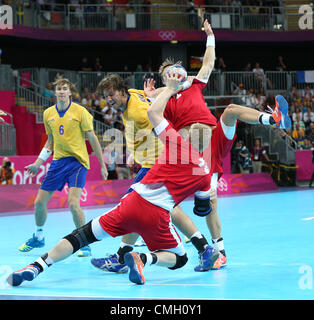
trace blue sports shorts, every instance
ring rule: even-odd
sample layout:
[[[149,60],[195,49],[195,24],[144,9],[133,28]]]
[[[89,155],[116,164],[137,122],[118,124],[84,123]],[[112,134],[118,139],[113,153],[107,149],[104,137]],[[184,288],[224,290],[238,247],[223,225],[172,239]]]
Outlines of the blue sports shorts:
[[[50,167],[48,171],[44,177],[41,183],[40,189],[48,191],[62,191],[63,187],[67,182],[69,188],[73,187],[84,188],[86,180],[87,170],[75,157],[67,157],[57,160],[53,160]]]
[[[151,168],[141,168],[138,172],[134,179],[133,183],[132,184],[138,183],[139,182],[144,178],[146,174],[150,169]],[[129,193],[133,191],[134,190],[130,187],[127,191],[126,193],[128,194]]]

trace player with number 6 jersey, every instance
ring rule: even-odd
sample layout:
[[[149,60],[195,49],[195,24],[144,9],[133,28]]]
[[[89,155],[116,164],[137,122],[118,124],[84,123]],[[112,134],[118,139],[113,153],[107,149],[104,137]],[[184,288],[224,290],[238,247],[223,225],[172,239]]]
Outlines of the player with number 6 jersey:
[[[53,151],[53,160],[47,173],[43,179],[34,204],[35,210],[36,230],[32,237],[18,248],[21,252],[28,252],[35,248],[40,248],[44,246],[45,242],[43,234],[43,227],[47,218],[47,204],[53,194],[57,190],[61,191],[67,183],[69,188],[68,197],[69,208],[71,211],[76,227],[80,227],[85,224],[85,217],[80,205],[80,200],[82,189],[84,188],[87,171],[90,167],[89,158],[85,141],[86,136],[101,165],[101,177],[106,180],[108,173],[102,155],[102,151],[98,139],[93,130],[93,117],[84,107],[72,102],[71,96],[76,89],[74,85],[67,79],[60,78],[55,83],[55,94],[57,103],[44,111],[44,124],[48,139],[45,145],[36,161],[25,168],[30,176],[35,176],[41,166],[50,156]],[[81,249],[78,256],[90,256],[91,252],[88,246]]]

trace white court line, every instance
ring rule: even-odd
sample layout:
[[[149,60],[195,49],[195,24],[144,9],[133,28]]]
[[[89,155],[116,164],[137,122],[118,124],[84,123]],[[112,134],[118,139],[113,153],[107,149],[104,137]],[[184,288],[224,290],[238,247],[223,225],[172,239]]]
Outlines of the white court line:
[[[145,286],[200,286],[217,287],[221,285],[219,284],[188,284],[164,284],[150,283],[146,283],[145,281]],[[116,283],[114,284],[123,285],[128,285],[131,283]]]
[[[119,296],[115,297],[111,296],[82,296],[60,295],[46,295],[40,296],[36,295],[14,294],[2,294],[4,295],[0,295],[0,300],[2,300],[1,297],[5,297],[7,301],[7,297],[13,297],[17,298],[19,297],[30,298],[34,298],[37,300],[46,300],[47,298],[54,299],[66,300],[71,298],[75,300],[94,299],[101,300],[106,299],[110,300],[114,299],[121,300],[121,299],[126,300],[152,300],[156,299],[161,300],[172,300],[175,298],[165,297],[147,297],[143,296],[137,297],[123,297]],[[176,296],[175,300],[221,300],[222,299],[213,298],[194,298],[196,297],[190,298],[177,298]]]
[[[305,221],[314,220],[314,217],[310,217],[306,218],[302,218],[301,220]]]

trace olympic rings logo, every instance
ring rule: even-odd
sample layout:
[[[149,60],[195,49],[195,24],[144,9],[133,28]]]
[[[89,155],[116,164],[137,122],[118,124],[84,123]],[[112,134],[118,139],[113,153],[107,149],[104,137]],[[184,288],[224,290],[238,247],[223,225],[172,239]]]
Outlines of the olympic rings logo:
[[[159,32],[159,36],[160,36],[162,40],[166,40],[170,41],[174,39],[176,37],[176,33],[173,29],[172,31],[161,31]]]

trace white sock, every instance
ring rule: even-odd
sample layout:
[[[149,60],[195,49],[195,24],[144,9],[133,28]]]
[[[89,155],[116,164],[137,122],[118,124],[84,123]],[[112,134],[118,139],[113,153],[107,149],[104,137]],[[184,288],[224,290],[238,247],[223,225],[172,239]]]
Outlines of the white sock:
[[[144,254],[146,255],[147,260],[146,261],[146,265],[151,265],[153,260],[153,258],[151,254],[149,253]]]
[[[47,254],[34,261],[39,264],[40,264],[40,265],[43,269],[44,270],[53,264],[54,262]]]
[[[214,248],[216,251],[220,251],[224,250],[224,242],[222,238],[217,238],[219,239],[212,239],[212,241]]]
[[[120,248],[122,248],[126,246],[134,247],[135,246],[127,243],[123,243],[125,242],[121,241],[120,246]]]
[[[39,239],[37,240],[42,240],[44,238],[43,233],[43,228],[42,226],[38,226],[36,227],[35,236]]]
[[[266,125],[270,125],[270,124],[269,120],[272,115],[268,114],[263,112],[262,114],[261,112],[260,119],[259,117],[261,124]]]
[[[203,238],[202,234],[198,231],[194,233],[191,237],[191,238],[196,237],[199,239],[202,239]]]

